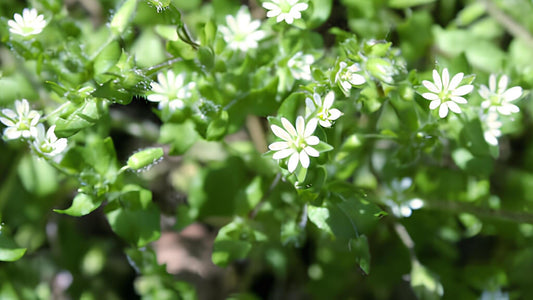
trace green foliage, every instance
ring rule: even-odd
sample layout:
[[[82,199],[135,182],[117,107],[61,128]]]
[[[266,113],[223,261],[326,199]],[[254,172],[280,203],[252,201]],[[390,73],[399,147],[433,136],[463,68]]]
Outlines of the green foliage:
[[[532,144],[531,140],[533,69],[533,2],[526,0],[505,1],[357,0],[241,1],[124,0],[86,1],[78,5],[56,0],[26,2],[7,0],[0,2],[0,121],[2,128],[0,170],[0,298],[13,299],[116,299],[140,297],[144,299],[263,299],[296,298],[382,299],[399,298],[438,299],[533,298],[533,290],[527,280],[533,260]]]

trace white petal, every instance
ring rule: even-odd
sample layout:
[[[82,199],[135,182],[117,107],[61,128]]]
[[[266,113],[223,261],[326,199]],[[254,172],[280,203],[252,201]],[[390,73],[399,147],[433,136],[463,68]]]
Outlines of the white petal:
[[[305,139],[307,145],[311,145],[311,146],[319,144],[320,141],[318,137],[314,136],[310,136]]]
[[[510,115],[511,113],[511,111],[508,106],[499,106],[495,108],[497,109],[497,110],[500,114],[505,115]]]
[[[315,149],[314,148],[307,146],[309,147],[305,147],[304,150],[308,155],[313,157],[317,157],[319,156],[319,152]]]
[[[297,136],[297,132],[293,125],[289,122],[286,118],[282,117],[281,120],[283,126],[288,134],[290,134],[290,136]]]
[[[288,142],[275,142],[271,144],[267,147],[271,150],[277,151],[282,150],[288,148],[289,148],[289,146]]]
[[[301,162],[302,167],[307,168],[309,167],[310,161],[308,154],[303,150],[299,153],[300,164]]]
[[[508,102],[513,101],[519,98],[522,94],[522,89],[520,86],[517,86],[513,87],[504,92],[502,96],[503,96],[504,100]]]
[[[306,128],[305,127],[305,121],[303,117],[302,116],[298,116],[296,120],[296,131],[298,136],[304,136],[304,132]]]
[[[506,108],[505,109],[509,111],[511,113],[517,113],[521,110],[518,108],[519,107],[513,104],[507,103],[505,104],[504,104],[501,106]]]
[[[350,79],[350,83],[353,85],[361,85],[365,83],[366,81],[365,77],[361,75],[357,74],[351,74]]]
[[[482,98],[487,99],[490,97],[490,92],[487,86],[483,85],[481,85],[479,90],[478,91],[479,94]]]
[[[9,127],[4,130],[4,136],[8,139],[17,139],[21,137],[22,132],[17,130],[17,128],[13,127]]]
[[[446,103],[451,111],[455,112],[456,113],[461,113],[461,109],[460,108],[456,103],[452,101],[450,101],[446,102]]]
[[[310,112],[314,112],[316,109],[314,102],[314,101],[309,98],[306,98],[305,101],[306,107],[308,108]]]
[[[441,118],[445,118],[448,114],[448,107],[446,103],[442,103],[444,104],[440,105],[439,111],[439,115]]]
[[[313,96],[314,103],[318,106],[316,107],[321,107],[322,105],[322,101],[321,97],[318,93],[314,93]]]
[[[323,107],[327,109],[329,109],[333,104],[335,96],[333,91],[331,91],[325,96],[324,101]]]
[[[273,10],[278,9],[280,8],[276,5],[270,2],[266,2],[262,4],[263,7],[268,10]]]
[[[9,127],[12,127],[16,125],[14,122],[9,119],[1,117],[0,118],[0,122]]]
[[[438,91],[442,91],[442,82],[440,76],[437,71],[438,70],[433,70],[433,77],[434,83],[437,88]]]
[[[298,164],[299,158],[299,154],[296,152],[294,152],[290,157],[288,163],[288,171],[291,173],[293,173],[296,168]]]
[[[496,86],[496,76],[493,74],[491,74],[489,78],[489,85],[490,91],[495,92],[496,92],[497,87]]]
[[[453,101],[460,104],[466,104],[467,102],[467,100],[465,98],[461,97],[452,96],[451,99]]]
[[[449,87],[448,85],[448,90],[454,90],[458,87],[464,76],[464,75],[462,72],[455,75],[450,82]]]
[[[496,146],[498,145],[498,141],[496,137],[495,136],[490,133],[492,132],[486,131],[488,132],[484,132],[484,139],[491,145]]]
[[[295,150],[293,149],[284,149],[274,153],[273,155],[273,159],[277,159],[276,160],[285,158],[289,156],[294,153],[295,153]]]
[[[434,93],[440,93],[441,90],[433,83],[427,80],[423,80],[422,83],[428,90]]]
[[[329,120],[337,120],[342,114],[342,112],[340,110],[336,109],[331,109],[330,111],[329,109],[330,117],[329,115]]]
[[[508,83],[509,79],[506,75],[502,75],[498,83],[498,93],[502,93],[501,92],[506,90]]]
[[[472,91],[474,87],[473,85],[465,85],[453,90],[452,95],[457,96],[462,96],[467,94],[471,92],[473,92]]]
[[[291,10],[292,12],[292,10],[303,11],[307,9],[308,8],[308,4],[304,3],[299,3],[295,5],[294,5]]]
[[[266,15],[267,15],[268,19],[269,18],[273,17],[278,16],[278,19],[279,19],[281,15],[280,16],[281,10],[279,9],[275,9],[273,10],[269,10]],[[278,20],[276,21],[279,22]]]
[[[321,126],[325,128],[330,128],[332,124],[329,120],[319,120],[318,122],[320,125]]]
[[[433,100],[430,104],[429,107],[432,111],[433,110],[440,106],[441,102],[441,100],[439,99],[435,99],[437,100]]]
[[[293,16],[290,14],[284,14],[285,22],[288,24],[292,24],[294,20]]]
[[[314,132],[317,126],[318,120],[319,119],[314,118],[310,120],[309,121],[305,127],[305,131],[303,132],[303,136],[306,137],[307,137],[311,136]]]
[[[18,118],[16,113],[13,110],[9,109],[3,109],[2,112],[5,116],[11,119],[16,119]]]
[[[276,125],[271,125],[271,129],[275,135],[284,140],[288,142],[291,141],[292,141],[292,137],[288,132],[284,130],[280,127]]]
[[[443,89],[448,89],[449,87],[449,73],[447,68],[444,68],[443,72],[442,70],[442,81]]]
[[[423,96],[422,97],[428,100],[436,100],[441,99],[438,96],[438,95],[431,93],[425,93],[421,95]]]

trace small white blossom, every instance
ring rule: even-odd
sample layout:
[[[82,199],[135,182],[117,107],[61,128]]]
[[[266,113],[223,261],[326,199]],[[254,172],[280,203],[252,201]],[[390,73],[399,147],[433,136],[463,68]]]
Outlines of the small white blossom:
[[[266,2],[262,5],[265,9],[270,10],[266,13],[268,18],[276,17],[276,22],[284,21],[288,24],[292,24],[295,19],[301,19],[301,11],[305,11],[308,7],[308,3],[300,3],[299,0],[270,0],[270,2]]]
[[[162,109],[167,106],[173,111],[177,109],[182,109],[185,105],[184,100],[191,96],[190,90],[195,87],[195,83],[193,82],[185,84],[185,74],[183,73],[177,74],[176,76],[172,70],[168,70],[166,74],[160,72],[157,76],[158,82],[152,82],[151,85],[152,94],[147,95],[147,99],[150,101],[159,103],[158,108]]]
[[[25,37],[40,34],[47,24],[45,20],[43,15],[39,15],[36,9],[25,8],[21,15],[17,13],[14,14],[14,20],[9,20],[8,23],[10,32]]]
[[[464,73],[458,73],[450,80],[448,69],[444,68],[442,72],[442,78],[435,69],[433,72],[433,78],[434,82],[432,82],[425,80],[422,83],[430,92],[422,94],[423,97],[431,101],[429,108],[433,110],[439,107],[439,116],[444,119],[448,114],[448,109],[456,113],[461,113],[461,108],[456,104],[466,104],[467,100],[461,96],[463,96],[473,91],[473,85],[468,85],[458,86],[464,77]]]
[[[17,139],[21,137],[26,138],[34,137],[37,135],[37,131],[36,126],[40,118],[40,114],[34,110],[30,110],[29,102],[25,99],[15,101],[15,111],[8,109],[3,109],[2,114],[6,117],[0,117],[0,122],[9,127],[4,130],[4,134],[5,138],[10,139]]]
[[[411,187],[413,182],[411,178],[405,177],[400,180],[396,179],[396,178],[392,180],[389,186],[390,187],[386,192],[388,198],[385,202],[390,208],[393,215],[397,217],[404,217],[406,218],[411,216],[413,210],[418,210],[424,206],[424,201],[418,198],[413,198],[405,201],[404,193]]]
[[[33,145],[36,151],[45,156],[52,157],[57,155],[61,153],[66,149],[67,145],[67,138],[58,138],[55,134],[55,129],[56,125],[52,125],[45,133],[45,129],[43,124],[37,124],[37,135],[33,141]]]
[[[246,51],[249,49],[253,49],[258,47],[258,42],[266,36],[265,32],[261,30],[258,30],[261,24],[259,20],[252,21],[250,14],[245,6],[242,6],[235,17],[228,15],[226,17],[227,26],[220,26],[219,29],[228,45],[231,49],[236,50]]]
[[[291,73],[295,79],[311,80],[312,78],[310,66],[314,63],[315,60],[313,56],[309,54],[304,55],[303,52],[299,51],[294,56],[290,58],[287,64]]]
[[[502,123],[499,119],[499,114],[494,111],[489,111],[488,114],[483,116],[482,119],[485,130],[484,133],[484,139],[491,145],[498,146],[498,137],[500,137],[502,133],[501,132]]]
[[[489,87],[481,85],[479,92],[480,96],[486,100],[482,102],[482,108],[496,111],[503,115],[508,115],[519,112],[519,108],[510,102],[517,100],[522,94],[522,88],[519,86],[512,87],[507,89],[509,78],[505,75],[501,76],[497,84],[496,85],[497,77],[492,73],[489,78]]]
[[[320,94],[314,93],[313,95],[313,99],[309,98],[306,98],[305,101],[308,113],[308,115],[315,112],[318,119],[319,124],[323,127],[331,127],[332,123],[339,118],[343,113],[337,109],[331,109],[334,101],[335,96],[333,91],[331,91],[325,96],[323,104]]]
[[[269,150],[276,151],[272,157],[277,160],[289,157],[288,166],[288,171],[293,173],[299,162],[303,168],[309,168],[310,160],[309,156],[315,157],[319,157],[319,152],[311,146],[317,145],[320,141],[318,137],[312,135],[317,127],[318,119],[312,118],[306,125],[303,116],[298,116],[296,120],[296,128],[285,118],[280,118],[284,129],[276,125],[271,125],[272,132],[284,141],[275,142],[269,145]]]
[[[339,70],[335,76],[335,83],[339,85],[344,94],[348,95],[350,89],[354,86],[361,85],[365,83],[366,81],[365,77],[357,73],[362,70],[356,62],[349,67],[346,62],[340,62],[339,66],[340,66]]]

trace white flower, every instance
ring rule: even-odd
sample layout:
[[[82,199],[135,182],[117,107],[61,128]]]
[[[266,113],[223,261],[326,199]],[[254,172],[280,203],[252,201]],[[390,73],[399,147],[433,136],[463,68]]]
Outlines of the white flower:
[[[366,81],[365,77],[356,73],[362,70],[361,69],[358,64],[355,63],[348,67],[346,62],[340,62],[339,66],[340,66],[339,70],[335,76],[335,83],[339,84],[340,87],[344,94],[348,95],[350,90],[353,86],[360,85],[364,84]]]
[[[302,51],[298,51],[294,56],[290,58],[287,64],[291,73],[295,79],[312,80],[310,65],[315,61],[313,56],[309,54],[304,55]]]
[[[269,150],[278,151],[274,153],[273,158],[278,160],[286,158],[290,156],[288,163],[288,171],[292,173],[296,168],[299,161],[303,168],[308,168],[310,163],[309,156],[315,157],[319,157],[319,152],[311,146],[317,145],[320,141],[318,137],[312,135],[317,127],[318,119],[312,118],[306,125],[303,116],[298,116],[296,120],[296,128],[285,118],[280,118],[284,129],[276,125],[271,125],[271,129],[275,135],[284,140],[285,141],[275,142],[269,145]]]
[[[37,129],[37,135],[34,141],[33,140],[33,145],[36,151],[45,156],[52,157],[57,155],[61,153],[66,149],[67,145],[67,138],[58,138],[55,134],[55,129],[56,125],[52,125],[45,134],[45,129],[43,124],[38,124]]]
[[[301,11],[308,9],[308,4],[304,3],[299,3],[299,0],[270,0],[270,2],[266,2],[262,5],[265,9],[270,10],[266,13],[268,18],[277,17],[276,20],[278,23],[284,20],[288,24],[292,24],[295,19],[301,19]]]
[[[313,95],[313,99],[309,98],[305,99],[306,106],[308,110],[308,115],[316,111],[316,116],[318,119],[319,124],[323,127],[331,127],[333,121],[337,120],[343,113],[337,109],[331,109],[334,101],[335,96],[333,91],[331,91],[325,96],[323,104],[320,94],[314,93]]]
[[[467,100],[460,96],[463,96],[469,93],[473,90],[473,85],[468,85],[458,86],[465,75],[462,73],[458,73],[450,80],[448,69],[444,67],[441,78],[436,70],[433,70],[433,78],[434,82],[432,82],[425,80],[421,83],[431,92],[422,94],[423,97],[431,101],[429,108],[433,110],[439,107],[439,116],[444,119],[448,113],[448,109],[456,113],[461,113],[461,108],[456,104],[466,104]]]
[[[220,26],[219,29],[228,45],[231,49],[245,51],[258,47],[258,42],[266,36],[266,34],[263,30],[258,30],[261,24],[259,20],[251,21],[251,16],[246,7],[242,6],[235,17],[228,15],[226,17],[227,26]]]
[[[483,116],[482,119],[485,130],[484,135],[485,140],[491,145],[498,146],[498,139],[501,135],[501,131],[502,123],[499,119],[499,114],[494,111],[489,111],[488,114]]]
[[[43,15],[38,15],[37,10],[33,8],[31,9],[25,8],[21,15],[17,13],[14,14],[14,20],[9,20],[8,23],[10,32],[25,37],[41,33],[44,28],[47,24],[45,20]]]
[[[390,208],[392,213],[397,217],[410,217],[413,210],[421,209],[424,205],[424,201],[418,198],[413,198],[405,201],[404,195],[405,191],[411,187],[413,182],[411,178],[405,177],[400,180],[396,179],[396,178],[392,180],[389,186],[390,187],[386,192],[388,198],[385,202]]]
[[[502,75],[499,80],[496,86],[496,76],[492,73],[489,78],[489,87],[482,84],[478,93],[486,100],[481,103],[482,108],[486,109],[495,110],[504,115],[508,115],[519,112],[519,109],[516,105],[509,103],[516,100],[522,95],[522,87],[517,86],[507,89],[509,79],[506,75]]]
[[[30,107],[28,101],[25,99],[15,101],[15,108],[16,112],[10,109],[3,109],[2,114],[6,117],[0,117],[0,121],[8,127],[4,131],[4,136],[8,139],[17,139],[21,137],[26,138],[34,137],[37,135],[37,131],[36,126],[40,119],[40,115],[37,111],[33,110],[30,111]]]
[[[193,82],[185,84],[185,74],[181,73],[176,76],[172,70],[168,70],[166,74],[160,73],[157,75],[158,83],[152,81],[151,86],[152,93],[146,97],[150,101],[159,103],[158,108],[162,109],[167,106],[169,107],[171,111],[183,108],[185,105],[183,100],[191,96],[190,88],[191,89],[195,88],[195,83]]]

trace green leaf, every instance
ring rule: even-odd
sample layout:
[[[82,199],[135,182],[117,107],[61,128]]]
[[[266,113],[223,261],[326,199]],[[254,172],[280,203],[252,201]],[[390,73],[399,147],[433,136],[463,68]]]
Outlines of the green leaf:
[[[122,53],[121,47],[117,41],[112,42],[103,49],[94,60],[94,72],[96,75],[105,73],[106,72],[116,65]],[[97,82],[101,83],[109,79],[109,76],[99,76],[96,78]]]
[[[45,196],[55,192],[58,188],[58,178],[56,170],[43,159],[34,156],[26,155],[20,161],[17,171],[24,188],[31,193],[40,196]]]
[[[103,201],[104,197],[98,197],[90,196],[86,194],[82,193],[78,193],[73,200],[71,205],[69,208],[62,210],[58,209],[54,209],[54,212],[65,214],[78,217],[86,215],[97,209]]]
[[[319,26],[323,24],[330,16],[333,2],[333,0],[311,0],[311,5],[313,8],[312,13],[307,24],[307,28],[311,29]]]
[[[167,123],[162,125],[160,131],[160,136],[158,142],[164,144],[169,144],[170,148],[169,155],[179,155],[183,154],[200,138],[194,127],[194,125],[191,121],[187,121],[183,124]]]
[[[435,274],[434,274],[425,267],[417,261],[412,262],[411,277],[411,285],[415,293],[419,299],[428,299],[430,300],[435,299],[440,299],[444,292],[442,284],[440,283]]]
[[[368,241],[367,237],[365,235],[361,235],[354,239],[350,239],[350,246],[351,250],[355,253],[357,263],[360,267],[363,272],[367,275],[370,273],[370,253]]]
[[[207,128],[206,134],[206,138],[208,141],[219,140],[224,137],[225,134],[227,130],[228,124],[228,115],[227,111],[222,111],[220,114],[219,118],[215,119],[214,121],[210,122]]]
[[[100,118],[101,113],[98,107],[98,103],[96,99],[87,99],[82,105],[78,105],[71,102],[68,104],[57,119],[52,118],[54,123],[56,126],[55,132],[58,137],[69,137],[81,130],[94,125]]]
[[[132,19],[135,12],[136,7],[138,0],[125,0],[120,7],[111,20],[109,24],[111,31],[118,35],[122,34]]]
[[[9,261],[9,262],[18,260],[19,259],[25,254],[26,250],[26,248],[19,248],[12,239],[7,237],[0,229],[0,261]]]
[[[436,1],[434,0],[389,0],[388,3],[389,7],[397,9],[401,9],[419,5],[421,5],[431,3]]]
[[[106,216],[113,231],[129,243],[138,247],[142,247],[156,240],[160,237],[160,213],[158,208],[152,201],[152,195],[151,191],[142,188],[138,186],[130,185],[125,187],[116,200],[108,204],[105,209]]]

